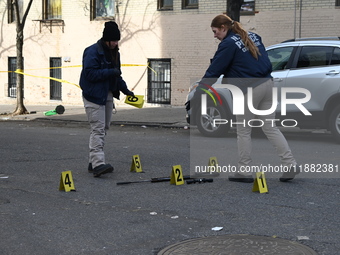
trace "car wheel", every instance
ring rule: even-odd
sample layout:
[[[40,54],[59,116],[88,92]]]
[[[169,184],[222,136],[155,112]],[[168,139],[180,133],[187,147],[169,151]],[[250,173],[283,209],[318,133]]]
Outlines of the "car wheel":
[[[331,112],[329,121],[330,130],[333,136],[338,143],[340,143],[340,105],[336,106],[332,112]]]
[[[226,111],[223,107],[217,106],[213,104],[208,104],[207,107],[207,115],[201,115],[201,111],[197,111],[196,116],[196,123],[197,127],[201,134],[205,136],[212,137],[217,137],[226,136],[230,128],[230,124],[229,121],[230,118]],[[229,122],[227,123],[222,123],[226,121],[224,121],[214,122],[214,118],[216,121],[217,119],[222,120],[226,120]]]

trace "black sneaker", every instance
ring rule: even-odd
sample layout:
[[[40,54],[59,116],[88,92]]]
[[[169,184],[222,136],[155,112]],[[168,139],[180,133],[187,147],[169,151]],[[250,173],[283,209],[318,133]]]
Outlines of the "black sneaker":
[[[299,166],[296,165],[291,167],[290,168],[288,172],[284,172],[282,176],[278,179],[282,182],[286,182],[294,179],[295,176],[301,172],[299,171],[301,171]]]
[[[254,179],[252,175],[244,175],[239,173],[235,173],[235,175],[230,177],[228,177],[229,181],[237,182],[252,183],[254,182]]]
[[[89,173],[93,173],[92,163],[89,163],[88,167],[88,171]]]
[[[103,164],[99,166],[98,166],[93,169],[93,173],[94,177],[99,177],[103,174],[109,173],[113,172],[113,167],[109,164]]]

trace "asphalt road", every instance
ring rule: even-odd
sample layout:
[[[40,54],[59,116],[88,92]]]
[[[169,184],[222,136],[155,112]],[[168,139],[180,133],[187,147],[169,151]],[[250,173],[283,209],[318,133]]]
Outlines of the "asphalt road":
[[[168,182],[156,183],[139,183],[119,186],[117,182],[149,179],[155,177],[170,176],[173,165],[181,165],[185,176],[190,172],[190,143],[200,135],[194,130],[190,130],[147,127],[114,126],[109,132],[106,141],[106,158],[115,168],[114,173],[95,178],[87,172],[88,130],[87,125],[67,124],[52,125],[36,122],[0,122],[1,149],[0,154],[0,240],[1,254],[116,254],[121,255],[140,254],[155,254],[164,247],[190,238],[230,234],[245,234],[263,236],[272,236],[298,242],[311,248],[321,255],[338,255],[340,250],[339,236],[340,232],[340,189],[340,183],[337,176],[314,178],[305,173],[290,183],[281,183],[275,178],[267,178],[269,194],[252,193],[252,184],[234,183],[222,178],[214,179],[213,183],[172,186]],[[287,133],[286,136],[295,155],[301,164],[325,163],[339,165],[339,147],[328,134]],[[267,140],[260,135],[254,135],[254,163],[266,162],[277,165],[278,160]],[[225,156],[217,156],[224,164],[237,162],[235,134],[226,138],[205,140],[213,141],[218,151],[225,151]],[[72,171],[76,192],[58,191],[61,171]],[[130,172],[132,155],[140,155],[143,173]],[[213,231],[212,227],[224,227],[219,231]]]

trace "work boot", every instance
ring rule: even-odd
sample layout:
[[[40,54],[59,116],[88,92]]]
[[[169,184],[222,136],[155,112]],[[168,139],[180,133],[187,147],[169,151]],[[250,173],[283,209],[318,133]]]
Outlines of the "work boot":
[[[228,177],[229,181],[236,182],[253,183],[254,181],[254,179],[252,175],[244,175],[239,173],[235,173],[234,176],[232,176]]]
[[[89,173],[93,173],[92,163],[89,163],[88,167],[88,171]]]
[[[94,177],[99,177],[103,174],[109,173],[113,172],[113,167],[109,164],[103,164],[98,166],[93,169],[93,173]]]
[[[284,172],[282,176],[278,179],[282,182],[286,182],[294,179],[295,176],[301,172],[299,171],[301,171],[299,166],[296,165],[291,167],[290,168],[288,172]]]

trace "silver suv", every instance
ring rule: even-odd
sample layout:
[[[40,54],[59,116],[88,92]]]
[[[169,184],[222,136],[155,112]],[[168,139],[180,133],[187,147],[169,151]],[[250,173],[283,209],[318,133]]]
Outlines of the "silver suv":
[[[329,37],[325,38],[304,38],[289,40],[266,48],[273,67],[272,75],[277,88],[303,88],[309,91],[311,96],[310,100],[303,105],[312,115],[306,115],[293,104],[287,105],[285,117],[281,115],[280,103],[277,108],[277,119],[291,119],[296,121],[298,127],[302,129],[326,129],[330,131],[334,137],[336,141],[340,143],[340,37]],[[235,119],[232,113],[232,96],[230,91],[225,88],[219,88],[215,84],[220,84],[222,80],[218,80],[213,86],[224,102],[223,107],[208,100],[207,105],[206,114],[201,115],[200,107],[193,107],[187,111],[187,121],[192,125],[196,125],[201,133],[206,136],[221,136],[226,135],[231,126],[213,120],[219,119]],[[198,82],[191,86],[187,99],[191,100]],[[292,93],[289,98],[299,100],[299,95]],[[277,124],[281,124],[278,120]]]

